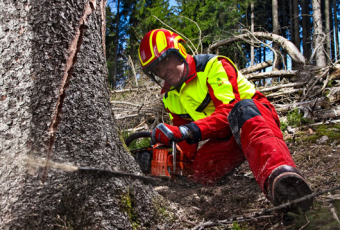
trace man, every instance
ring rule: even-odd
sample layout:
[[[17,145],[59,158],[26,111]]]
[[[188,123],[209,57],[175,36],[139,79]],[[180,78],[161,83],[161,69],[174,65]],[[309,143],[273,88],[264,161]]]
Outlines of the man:
[[[144,72],[151,78],[156,81],[155,75],[165,81],[162,91],[164,95],[163,101],[174,125],[160,124],[152,131],[152,141],[170,145],[174,141],[178,143],[186,155],[187,161],[186,167],[191,166],[192,171],[189,177],[195,181],[204,184],[213,184],[223,176],[246,160],[247,160],[257,182],[264,193],[271,202],[276,205],[311,194],[311,190],[298,170],[297,170],[282,136],[279,119],[273,105],[240,73],[232,62],[226,57],[208,54],[197,55],[193,57],[187,54],[181,42],[186,42],[178,35],[168,30],[162,29],[156,29],[147,33],[141,42],[139,49],[140,62]],[[308,210],[312,204],[312,200],[306,200],[299,203],[302,211]],[[200,148],[197,152],[197,143],[202,140],[209,140]]]

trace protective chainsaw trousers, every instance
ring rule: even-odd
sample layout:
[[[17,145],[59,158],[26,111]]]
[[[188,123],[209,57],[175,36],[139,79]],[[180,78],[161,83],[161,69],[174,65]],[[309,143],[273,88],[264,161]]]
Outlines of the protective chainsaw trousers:
[[[288,148],[283,139],[277,114],[273,106],[267,100],[262,102],[255,99],[247,99],[237,102],[230,113],[228,119],[233,136],[227,140],[217,139],[211,139],[200,148],[197,152],[193,162],[193,172],[192,179],[203,184],[212,184],[219,180],[224,175],[242,163],[247,160],[254,176],[261,189],[264,191],[264,183],[272,171],[276,168],[282,165],[289,165],[296,168]]]

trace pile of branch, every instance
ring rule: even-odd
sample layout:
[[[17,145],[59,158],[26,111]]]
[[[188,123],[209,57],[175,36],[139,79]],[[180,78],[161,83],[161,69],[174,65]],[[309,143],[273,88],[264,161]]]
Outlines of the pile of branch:
[[[340,65],[331,65],[321,69],[310,66],[306,66],[298,70],[284,70],[268,72],[259,72],[263,69],[272,65],[271,60],[245,69],[239,70],[245,77],[256,85],[258,90],[265,95],[274,105],[280,116],[284,116],[290,111],[297,109],[302,112],[305,118],[313,119],[317,122],[323,122],[331,120],[335,121],[340,120]],[[116,120],[120,129],[134,132],[144,130],[152,130],[159,122],[169,122],[169,118],[162,103],[162,95],[159,94],[160,90],[159,86],[147,80],[143,84],[139,84],[139,87],[134,87],[129,83],[124,89],[114,90],[112,92],[113,97],[112,104]]]

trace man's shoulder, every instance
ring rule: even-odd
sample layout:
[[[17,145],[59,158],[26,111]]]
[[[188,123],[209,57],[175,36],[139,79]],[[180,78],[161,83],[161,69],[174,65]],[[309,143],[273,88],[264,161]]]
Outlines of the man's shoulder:
[[[209,61],[215,57],[217,57],[217,55],[209,54],[198,54],[193,57],[195,61],[196,67],[196,72],[200,72],[204,71],[206,66]]]

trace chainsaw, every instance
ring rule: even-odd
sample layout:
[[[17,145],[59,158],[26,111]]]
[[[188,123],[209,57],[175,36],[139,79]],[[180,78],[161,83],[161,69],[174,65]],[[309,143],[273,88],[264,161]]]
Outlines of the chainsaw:
[[[185,174],[184,165],[184,156],[183,152],[180,148],[176,143],[177,142],[172,142],[172,146],[170,147],[160,143],[152,144],[148,147],[130,150],[133,156],[144,174],[156,177],[168,177],[169,179],[173,179],[177,176],[182,176]],[[139,132],[132,134],[125,139],[125,144],[128,146],[134,141],[140,138],[151,138],[151,132]]]

